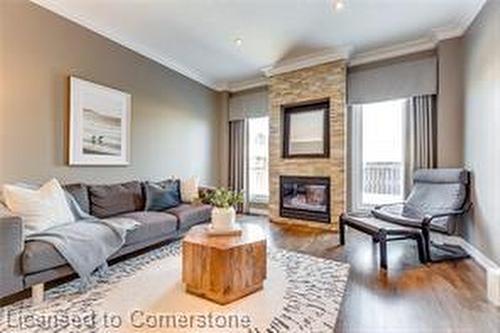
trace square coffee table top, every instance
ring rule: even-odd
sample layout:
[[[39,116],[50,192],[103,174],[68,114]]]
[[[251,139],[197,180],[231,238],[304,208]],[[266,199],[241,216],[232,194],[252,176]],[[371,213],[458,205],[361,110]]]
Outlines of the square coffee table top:
[[[217,236],[209,235],[207,231],[208,225],[201,225],[191,228],[182,241],[186,242],[219,249],[224,250],[259,242],[266,242],[266,234],[260,226],[243,223],[245,224],[240,224],[242,231],[241,235],[221,235]]]

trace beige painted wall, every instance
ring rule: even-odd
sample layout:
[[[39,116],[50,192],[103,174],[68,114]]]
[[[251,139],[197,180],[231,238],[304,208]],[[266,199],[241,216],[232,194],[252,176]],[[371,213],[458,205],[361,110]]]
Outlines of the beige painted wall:
[[[463,61],[462,37],[445,40],[440,42],[437,47],[439,80],[437,126],[437,163],[438,167],[463,167],[463,69],[462,65]]]
[[[219,112],[222,101],[219,94],[181,75],[135,53],[109,40],[24,0],[3,0],[0,4],[0,182],[24,180],[42,181],[50,177],[58,177],[64,181],[111,182],[133,179],[158,179],[173,175],[183,177],[199,175],[203,183],[219,184],[219,133],[221,124]],[[131,165],[127,167],[70,167],[66,166],[68,106],[68,78],[71,74],[128,92],[132,95],[132,138]]]
[[[498,264],[500,264],[500,120],[500,0],[489,0],[466,34],[464,41],[464,62],[465,122],[464,131],[465,143],[464,154],[465,164],[473,173],[473,197],[474,207],[472,217],[467,223],[463,233],[465,238]]]

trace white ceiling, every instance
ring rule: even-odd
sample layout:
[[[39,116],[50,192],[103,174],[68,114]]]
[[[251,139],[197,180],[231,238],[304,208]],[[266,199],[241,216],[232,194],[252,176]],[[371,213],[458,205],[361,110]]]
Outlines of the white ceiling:
[[[441,38],[460,35],[482,7],[484,0],[345,0],[345,8],[337,13],[333,11],[332,0],[32,0],[37,3],[86,27],[110,38],[185,75],[214,88],[222,89],[228,85],[262,76],[262,70],[293,59],[322,58],[340,56],[362,57],[370,55],[375,50],[401,44],[403,48],[415,49]],[[233,41],[240,37],[244,42],[239,48]]]

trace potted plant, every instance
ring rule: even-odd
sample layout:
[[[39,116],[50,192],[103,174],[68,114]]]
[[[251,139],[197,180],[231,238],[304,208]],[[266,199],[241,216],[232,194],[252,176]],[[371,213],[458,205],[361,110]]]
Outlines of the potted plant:
[[[233,191],[222,188],[217,188],[208,195],[208,202],[214,207],[211,214],[212,222],[212,226],[214,230],[233,230],[235,227],[236,212],[235,207],[239,204],[243,203],[243,193],[241,192]]]

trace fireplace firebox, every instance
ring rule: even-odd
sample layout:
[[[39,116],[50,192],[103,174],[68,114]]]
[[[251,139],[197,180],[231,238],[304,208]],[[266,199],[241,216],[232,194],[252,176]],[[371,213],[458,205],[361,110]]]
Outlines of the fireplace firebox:
[[[284,176],[280,176],[280,216],[290,218],[301,219],[326,223],[330,223],[330,177]]]

